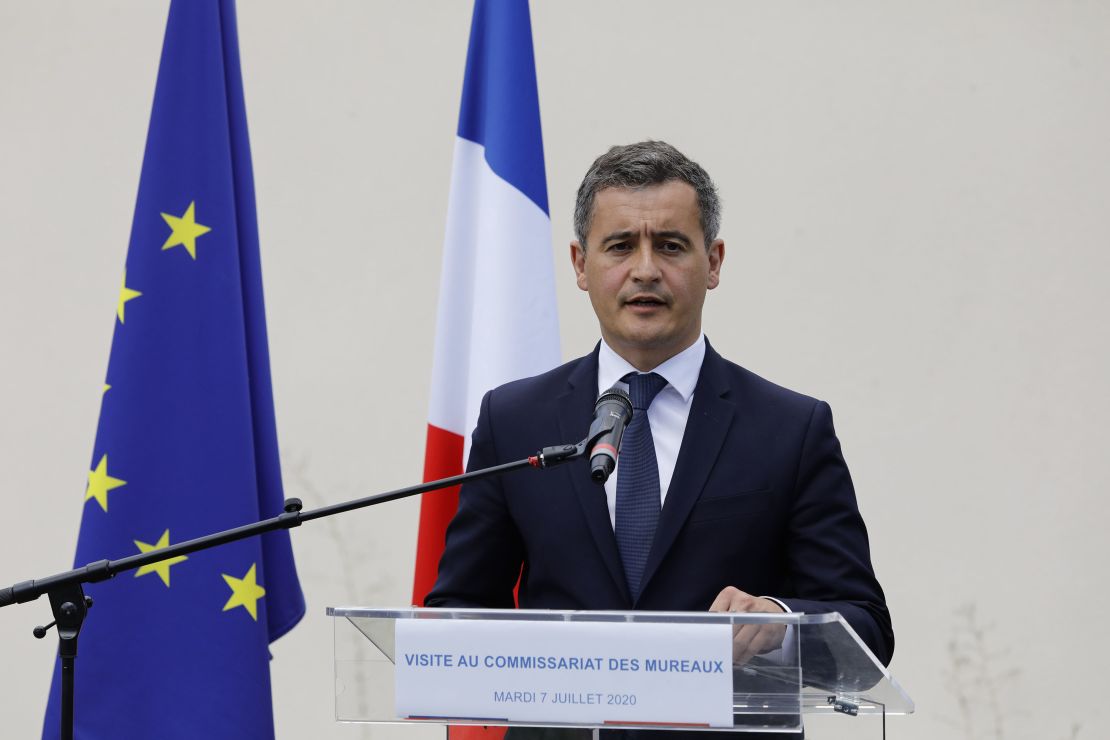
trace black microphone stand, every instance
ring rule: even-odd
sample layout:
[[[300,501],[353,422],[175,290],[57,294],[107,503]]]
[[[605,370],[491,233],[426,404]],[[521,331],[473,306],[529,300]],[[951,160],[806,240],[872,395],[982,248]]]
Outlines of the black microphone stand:
[[[273,531],[298,527],[304,522],[499,475],[527,467],[545,469],[582,457],[594,439],[588,438],[580,443],[548,447],[524,459],[392,491],[368,496],[304,512],[300,499],[291,498],[284,501],[284,512],[276,517],[186,541],[157,550],[114,560],[100,560],[78,568],[39,579],[20,582],[0,590],[0,607],[32,601],[44,594],[48,594],[55,622],[33,630],[34,637],[42,639],[50,627],[57,625],[62,680],[61,697],[61,740],[73,740],[74,675],[78,636],[93,599],[84,595],[83,584],[99,582],[145,565]]]

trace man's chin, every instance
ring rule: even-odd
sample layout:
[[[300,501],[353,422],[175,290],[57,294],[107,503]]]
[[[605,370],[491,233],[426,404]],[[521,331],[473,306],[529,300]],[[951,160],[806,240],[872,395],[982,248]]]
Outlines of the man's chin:
[[[618,340],[623,347],[635,351],[656,351],[678,343],[673,334],[658,326],[640,326],[628,326]]]

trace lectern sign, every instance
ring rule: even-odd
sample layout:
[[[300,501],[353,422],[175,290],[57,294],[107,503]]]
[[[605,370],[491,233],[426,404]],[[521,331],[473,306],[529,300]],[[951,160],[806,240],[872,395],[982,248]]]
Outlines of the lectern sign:
[[[440,718],[546,724],[633,724],[732,727],[731,627],[727,624],[677,624],[429,619],[409,619],[396,621],[395,689],[397,717],[413,719]]]

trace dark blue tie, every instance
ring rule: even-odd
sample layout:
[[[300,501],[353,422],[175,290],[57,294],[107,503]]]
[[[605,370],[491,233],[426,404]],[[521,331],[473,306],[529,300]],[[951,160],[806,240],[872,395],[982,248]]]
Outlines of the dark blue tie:
[[[623,435],[618,457],[615,532],[618,546],[633,602],[639,598],[642,577],[660,514],[661,498],[658,467],[647,411],[656,395],[667,385],[666,379],[656,373],[644,374],[633,373],[621,379],[628,382],[633,408],[633,416]]]

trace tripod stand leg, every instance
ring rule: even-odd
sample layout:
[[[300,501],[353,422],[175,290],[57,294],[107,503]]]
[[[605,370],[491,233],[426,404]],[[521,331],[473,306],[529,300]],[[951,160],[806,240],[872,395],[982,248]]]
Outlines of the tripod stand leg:
[[[74,694],[74,679],[75,657],[61,657],[61,719],[60,736],[61,740],[73,740],[73,734],[74,720],[73,716]]]

